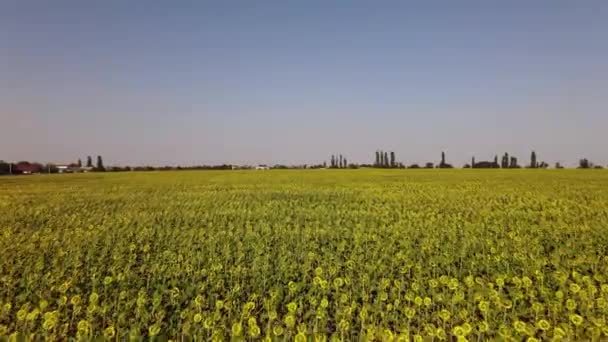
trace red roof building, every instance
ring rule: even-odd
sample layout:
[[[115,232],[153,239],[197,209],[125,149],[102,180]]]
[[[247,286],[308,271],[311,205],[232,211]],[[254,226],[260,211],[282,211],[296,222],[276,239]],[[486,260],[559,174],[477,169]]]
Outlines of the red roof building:
[[[27,174],[38,173],[42,172],[43,167],[41,164],[25,162],[20,162],[15,165],[15,166],[13,170],[13,173],[20,174]]]

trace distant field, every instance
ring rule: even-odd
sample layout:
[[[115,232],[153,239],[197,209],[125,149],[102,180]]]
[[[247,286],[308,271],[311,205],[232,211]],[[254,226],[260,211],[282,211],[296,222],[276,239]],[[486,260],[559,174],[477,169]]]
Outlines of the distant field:
[[[0,336],[18,332],[50,340],[63,340],[68,336],[102,336],[114,340],[137,336],[194,337],[200,340],[289,340],[326,339],[357,340],[448,340],[453,337],[473,341],[509,336],[516,340],[547,340],[562,336],[575,341],[608,335],[608,172],[600,170],[348,170],[272,171],[199,171],[0,177]]]

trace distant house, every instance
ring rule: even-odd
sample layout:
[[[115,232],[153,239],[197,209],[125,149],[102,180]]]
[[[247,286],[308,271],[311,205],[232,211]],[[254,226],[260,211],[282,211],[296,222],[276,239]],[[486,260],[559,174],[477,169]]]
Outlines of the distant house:
[[[269,170],[270,168],[266,165],[259,165],[254,169],[259,170]]]
[[[75,163],[72,163],[68,165],[68,167],[67,171],[71,173],[76,173],[81,172],[81,166]]]
[[[41,164],[25,162],[20,162],[15,165],[15,166],[13,170],[13,173],[20,174],[29,174],[38,173],[42,172],[43,167]]]
[[[76,165],[71,165],[68,167],[68,171],[72,173],[85,173],[90,172],[94,170],[94,167],[84,167]]]
[[[67,164],[58,165],[56,166],[59,173],[80,173],[84,172],[84,173],[88,172],[93,171],[93,167],[86,167],[78,166],[78,164],[73,163],[65,165]]]

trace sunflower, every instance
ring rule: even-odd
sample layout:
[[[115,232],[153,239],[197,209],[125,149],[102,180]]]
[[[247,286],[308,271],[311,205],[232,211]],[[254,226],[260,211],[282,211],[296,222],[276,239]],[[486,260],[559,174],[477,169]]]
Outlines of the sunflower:
[[[74,306],[79,306],[81,302],[81,297],[79,295],[75,295],[70,299],[70,303]]]
[[[114,327],[115,326],[109,326],[105,329],[104,330],[104,336],[109,339],[112,339],[115,335],[116,331]]]
[[[478,331],[482,333],[484,333],[488,332],[489,328],[489,323],[488,325],[487,321],[483,321],[478,324]]]
[[[90,331],[90,323],[86,320],[80,320],[77,325],[78,332],[83,335],[85,335],[89,333]]]
[[[274,336],[279,336],[283,335],[284,331],[283,327],[279,325],[276,326],[272,328]]]
[[[472,331],[472,326],[468,323],[464,322],[466,323],[462,324],[462,328],[464,332],[465,335],[469,335]]]
[[[566,302],[566,307],[569,311],[573,311],[577,308],[577,304],[574,300],[570,299],[567,299]]]
[[[519,320],[518,320],[513,323],[514,330],[515,329],[518,333],[522,334],[526,332],[526,323],[523,322]]]
[[[561,328],[560,327],[556,327],[553,329],[553,333],[554,337],[558,338],[558,339],[566,336],[566,332]]]
[[[289,328],[293,328],[295,325],[295,317],[291,314],[289,314],[285,316],[284,321],[285,325]]]
[[[48,301],[47,301],[43,299],[39,301],[39,305],[38,305],[41,312],[44,312],[48,306],[49,305]]]
[[[540,330],[545,331],[549,330],[551,326],[550,324],[547,320],[541,319],[536,324],[536,325]]]
[[[306,335],[302,333],[297,333],[294,339],[295,342],[306,342],[307,340]]]
[[[428,297],[425,297],[423,300],[423,304],[428,307],[432,305],[432,299]]]
[[[28,321],[35,321],[38,317],[40,313],[41,312],[37,309],[39,308],[35,308],[35,309],[31,311],[31,312],[27,314],[26,319]]]
[[[344,319],[343,319],[338,323],[338,327],[340,331],[345,332],[349,330],[350,325],[348,321]]]
[[[17,319],[18,321],[22,321],[26,319],[27,315],[28,314],[27,309],[23,308],[17,312]]]
[[[243,328],[240,322],[236,322],[232,324],[231,331],[233,337],[240,337],[242,333],[243,329]]]
[[[581,288],[578,284],[574,283],[571,283],[569,286],[569,291],[573,293],[573,294],[577,294],[581,289]]]
[[[97,303],[99,299],[99,295],[95,292],[94,292],[90,294],[89,298],[89,302],[93,304],[95,304]]]
[[[465,330],[460,326],[455,326],[452,330],[453,335],[457,337],[465,336]]]
[[[416,310],[408,307],[408,308],[405,309],[405,314],[408,319],[412,319],[415,315],[416,314]]]
[[[451,316],[452,316],[451,312],[445,309],[444,309],[440,311],[439,316],[443,321],[447,321],[450,320]]]
[[[249,335],[254,338],[260,336],[261,332],[260,328],[256,325],[250,325],[249,328]]]
[[[58,322],[59,318],[59,315],[57,311],[54,311],[50,312],[46,312],[43,316],[43,320],[44,320],[43,324],[43,328],[46,330],[50,330],[54,328]]]
[[[224,306],[224,302],[221,300],[217,300],[215,303],[215,307],[218,311],[222,309]]]
[[[583,317],[577,314],[572,314],[568,316],[570,320],[575,326],[580,326],[584,321]]]
[[[442,341],[447,339],[447,335],[445,330],[442,328],[440,327],[436,329],[435,334],[435,338],[436,336],[439,340],[443,340]]]
[[[489,302],[485,301],[480,301],[478,305],[479,310],[483,313],[487,313],[489,309]]]

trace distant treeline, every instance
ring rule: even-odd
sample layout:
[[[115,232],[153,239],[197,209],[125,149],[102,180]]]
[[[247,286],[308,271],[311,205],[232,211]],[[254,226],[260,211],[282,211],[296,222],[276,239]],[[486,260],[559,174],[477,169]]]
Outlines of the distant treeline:
[[[152,166],[112,166],[106,167],[101,156],[97,156],[97,161],[94,166],[92,156],[87,157],[85,166],[79,158],[75,163],[63,165],[49,163],[45,164],[34,162],[22,161],[14,163],[0,160],[0,175],[19,174],[52,173],[112,172],[141,171],[164,171],[187,170],[241,170],[256,169],[260,170],[273,169],[327,169],[387,168],[402,169],[431,169],[436,168],[449,169],[454,167],[446,161],[446,154],[442,151],[440,161],[436,164],[432,162],[428,162],[422,165],[414,164],[407,166],[402,162],[397,161],[395,152],[388,152],[377,150],[374,156],[374,162],[370,164],[363,164],[349,163],[346,157],[341,154],[330,155],[330,163],[289,165],[276,164],[271,166],[264,165],[248,166],[227,164],[215,165],[180,166],[162,166],[158,167]],[[544,169],[549,168],[549,164],[543,161],[539,161],[536,152],[532,151],[530,157],[530,162],[525,166],[519,165],[517,158],[506,153],[502,156],[500,162],[497,154],[492,161],[477,161],[473,156],[470,163],[464,164],[463,168],[488,169],[516,169],[521,168]],[[579,160],[578,169],[602,169],[602,165],[596,165],[584,158]],[[559,162],[553,166],[557,169],[565,168]]]
[[[440,161],[436,164],[433,162],[428,162],[422,165],[414,163],[407,166],[404,163],[396,161],[396,157],[395,152],[385,152],[378,149],[375,153],[375,163],[367,165],[359,165],[362,167],[416,169],[435,169],[433,168],[450,169],[455,167],[446,162],[446,154],[442,151]],[[522,168],[518,163],[518,158],[505,153],[499,163],[498,154],[490,161],[477,161],[473,155],[470,163],[465,164],[462,168],[491,169],[517,169]],[[523,167],[535,169],[544,169],[549,168],[549,164],[543,161],[539,162],[535,151],[532,150],[529,164]],[[585,158],[579,160],[579,164],[577,168],[582,169],[603,169],[602,165],[595,165],[587,159]],[[558,162],[554,166],[557,170],[565,168]]]

